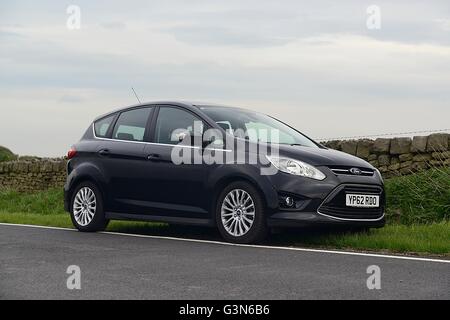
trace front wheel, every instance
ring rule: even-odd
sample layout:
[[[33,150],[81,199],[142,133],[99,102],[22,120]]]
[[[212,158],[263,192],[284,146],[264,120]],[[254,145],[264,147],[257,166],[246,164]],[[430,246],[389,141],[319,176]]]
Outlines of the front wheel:
[[[87,232],[103,231],[106,227],[109,221],[105,217],[103,209],[103,202],[101,194],[97,186],[90,182],[81,182],[75,189],[72,196],[70,214],[73,225],[80,231]]]
[[[223,237],[228,241],[236,243],[252,243],[261,241],[267,236],[267,227],[265,217],[265,205],[259,191],[247,182],[239,181],[230,184],[223,190],[218,198],[216,209],[216,220],[219,231]]]

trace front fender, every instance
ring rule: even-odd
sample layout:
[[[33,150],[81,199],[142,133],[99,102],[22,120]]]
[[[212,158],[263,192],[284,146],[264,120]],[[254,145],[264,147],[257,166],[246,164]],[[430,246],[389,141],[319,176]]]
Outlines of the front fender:
[[[270,180],[267,176],[261,174],[260,170],[257,166],[248,164],[223,164],[217,166],[211,173],[208,178],[206,183],[208,190],[215,190],[215,195],[217,196],[224,187],[230,182],[238,180],[246,180],[255,186],[262,194],[266,202],[267,207],[272,210],[278,208],[278,195]],[[213,206],[216,197],[212,197],[211,197]]]

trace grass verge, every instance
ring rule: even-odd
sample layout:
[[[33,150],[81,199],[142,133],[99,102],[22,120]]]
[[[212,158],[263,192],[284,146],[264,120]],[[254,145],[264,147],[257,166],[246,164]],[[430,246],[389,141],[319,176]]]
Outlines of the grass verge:
[[[450,167],[445,168],[435,168],[419,172],[415,174],[393,178],[386,180],[385,184],[387,199],[386,215],[389,223],[413,224],[446,221],[450,221]]]

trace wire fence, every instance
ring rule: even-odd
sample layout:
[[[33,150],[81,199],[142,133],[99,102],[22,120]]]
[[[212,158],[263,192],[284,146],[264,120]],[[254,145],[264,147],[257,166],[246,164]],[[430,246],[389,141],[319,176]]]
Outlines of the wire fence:
[[[321,138],[317,138],[313,140],[321,141],[342,140],[360,139],[367,138],[385,137],[394,136],[409,135],[418,134],[431,133],[450,132],[450,128],[446,129],[424,130],[417,131],[401,132],[392,133],[374,134],[367,135],[351,136],[333,137]]]

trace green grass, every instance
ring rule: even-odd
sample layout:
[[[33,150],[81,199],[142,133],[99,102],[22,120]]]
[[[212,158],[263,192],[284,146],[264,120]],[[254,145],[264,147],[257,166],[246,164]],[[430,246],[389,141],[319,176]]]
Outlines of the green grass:
[[[386,181],[387,207],[386,213],[388,221],[392,223],[413,224],[439,222],[445,220],[450,220],[450,168],[436,168],[420,172],[420,173],[390,179]]]
[[[381,251],[403,253],[432,254],[450,257],[450,168],[445,169],[433,169],[414,175],[390,179],[386,181],[387,203],[387,218],[388,224],[383,229],[373,229],[363,232],[345,232],[337,230],[312,230],[304,229],[273,235],[270,240],[270,244],[303,246],[371,251]],[[73,228],[69,215],[64,212],[63,205],[63,192],[59,189],[54,189],[31,194],[25,194],[12,191],[0,191],[0,222],[65,227]],[[174,227],[159,223],[131,222],[113,221],[108,226],[109,231],[157,235],[196,237],[216,240],[220,239],[215,231],[207,229],[186,227],[182,228]]]
[[[50,215],[52,216],[65,213],[63,201],[63,189],[52,189],[34,193],[20,193],[16,191],[0,191],[0,212],[19,213],[29,213],[41,215]]]
[[[48,215],[29,213],[13,213],[4,211],[0,211],[0,222],[4,223],[21,224],[36,225],[57,227],[66,228],[74,228],[68,213]],[[149,229],[154,231],[167,225],[160,223],[125,221],[112,221],[108,226],[108,231],[133,232],[137,232]]]
[[[316,232],[305,236],[300,236],[296,243],[305,245],[344,249],[396,252],[401,253],[433,254],[442,255],[450,257],[450,222],[441,222],[439,223],[416,225],[402,225],[398,224],[388,225],[380,229],[373,229],[363,232],[346,232],[342,233],[336,232],[327,233],[321,235]]]
[[[68,227],[72,228],[73,226],[71,222],[69,214],[61,214],[47,215],[28,213],[13,213],[5,211],[0,211],[0,222],[4,223],[21,224],[40,225],[44,226],[63,227]]]

